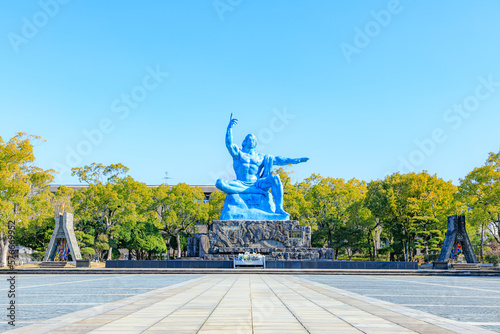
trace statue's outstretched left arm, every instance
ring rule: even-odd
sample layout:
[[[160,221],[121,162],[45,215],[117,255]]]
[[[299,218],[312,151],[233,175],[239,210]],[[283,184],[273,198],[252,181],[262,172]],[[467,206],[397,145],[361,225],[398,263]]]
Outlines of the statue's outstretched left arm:
[[[306,162],[310,159],[306,157],[298,158],[285,158],[278,156],[277,156],[273,158],[273,165],[280,166],[294,164],[303,163],[301,162]]]

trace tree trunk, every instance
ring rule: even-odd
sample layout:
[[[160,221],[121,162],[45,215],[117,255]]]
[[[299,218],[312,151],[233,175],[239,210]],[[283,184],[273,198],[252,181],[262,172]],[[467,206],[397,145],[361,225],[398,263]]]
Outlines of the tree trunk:
[[[429,237],[427,236],[429,235],[425,235],[424,238],[424,253],[426,257],[428,254],[428,244],[427,242]],[[424,231],[426,231],[426,225],[424,228]]]
[[[374,234],[373,236],[374,231],[370,229],[368,233],[368,239],[369,251],[369,255],[370,261],[374,261],[374,256],[376,251],[375,248],[375,241]],[[372,251],[373,248],[373,253]]]
[[[403,259],[406,263],[407,259],[407,245],[406,241],[402,241],[403,257]]]
[[[0,245],[1,249],[0,256],[0,267],[4,267],[8,265],[7,261],[8,251],[8,245],[9,247],[8,239],[3,232],[0,232]]]
[[[180,232],[178,232],[176,236],[177,240],[177,252],[178,250],[177,258],[181,258],[181,247],[180,236]]]
[[[372,246],[374,246],[374,244],[370,239],[369,241],[370,246],[369,249],[369,255],[370,261],[374,261],[374,256],[372,250]]]
[[[110,247],[109,247],[106,260],[112,260],[112,249],[114,248]]]
[[[378,258],[379,254],[378,253],[377,247],[376,240],[373,240],[372,246],[373,248],[373,256],[374,260]]]
[[[481,234],[480,251],[480,257],[482,261],[483,259],[483,246],[484,230],[484,223],[482,223],[481,226]]]

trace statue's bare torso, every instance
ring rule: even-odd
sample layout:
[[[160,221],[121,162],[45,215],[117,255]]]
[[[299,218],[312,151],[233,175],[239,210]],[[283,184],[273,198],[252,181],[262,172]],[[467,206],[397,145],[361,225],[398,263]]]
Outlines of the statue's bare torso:
[[[241,181],[248,182],[256,182],[258,179],[258,175],[263,163],[264,158],[263,155],[256,153],[250,154],[239,150],[239,156],[233,158],[233,167],[236,175],[236,179]]]

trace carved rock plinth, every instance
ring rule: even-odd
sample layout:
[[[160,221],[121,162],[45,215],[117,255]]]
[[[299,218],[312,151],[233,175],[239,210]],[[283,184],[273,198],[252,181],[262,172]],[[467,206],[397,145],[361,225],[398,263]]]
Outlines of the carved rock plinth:
[[[297,247],[310,248],[311,244],[311,227],[300,225],[298,221],[283,220],[281,221],[250,221],[232,220],[230,221],[213,221],[209,232],[210,248],[210,253],[217,253],[220,248],[288,248]]]
[[[239,254],[246,252],[264,254],[267,260],[318,260],[334,258],[334,250],[323,248],[311,248],[311,227],[300,225],[298,221],[286,220],[263,221],[249,220],[213,220],[208,235],[195,233],[195,237],[188,239],[188,257],[201,257],[206,260],[231,260]]]

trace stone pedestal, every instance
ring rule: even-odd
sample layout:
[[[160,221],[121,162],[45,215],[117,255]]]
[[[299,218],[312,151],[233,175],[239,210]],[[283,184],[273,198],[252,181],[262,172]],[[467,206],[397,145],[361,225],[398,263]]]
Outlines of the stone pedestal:
[[[254,252],[265,255],[267,259],[282,260],[306,260],[331,259],[335,256],[332,249],[323,249],[311,248],[311,227],[300,225],[298,221],[285,220],[275,221],[226,220],[217,220],[212,223],[208,236],[196,234],[194,238],[188,239],[188,256],[197,256],[209,260],[219,259],[224,260],[229,260],[241,253],[248,252]]]
[[[195,233],[194,237],[188,238],[187,243],[187,257],[204,257],[205,254],[208,254],[210,246],[210,242],[208,237],[206,234],[200,233]]]
[[[210,253],[216,252],[219,248],[286,248],[299,247],[310,248],[311,244],[311,230],[310,226],[301,226],[298,221],[285,220],[281,221],[251,221],[233,220],[227,221],[217,220],[212,223],[209,233],[210,246]]]

